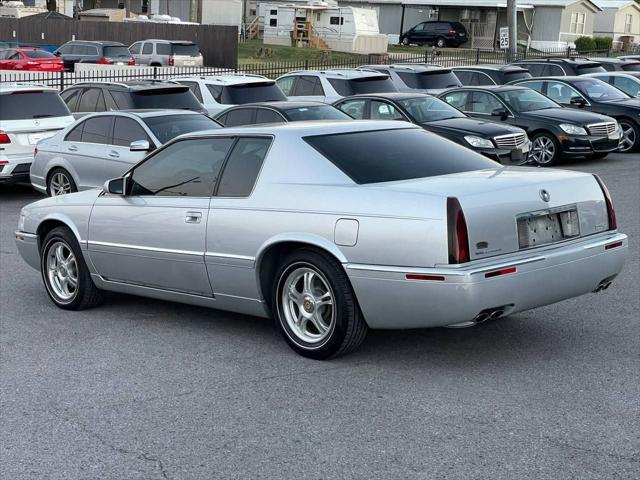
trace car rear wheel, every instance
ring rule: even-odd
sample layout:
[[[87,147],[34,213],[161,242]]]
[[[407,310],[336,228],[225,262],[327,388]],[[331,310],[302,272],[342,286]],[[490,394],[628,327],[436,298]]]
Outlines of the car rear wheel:
[[[446,42],[444,38],[441,37],[437,39],[435,45],[440,48],[444,48],[446,46]]]
[[[553,135],[545,132],[534,135],[532,141],[532,145],[530,155],[530,159],[540,166],[550,166],[556,164],[560,156],[560,148],[559,144]]]
[[[77,192],[77,187],[69,172],[61,168],[56,168],[50,173],[48,181],[47,190],[49,196],[56,196],[70,193]]]
[[[411,45],[410,44],[410,41],[408,37],[403,37],[401,41],[402,45],[407,46]]]
[[[303,356],[316,359],[326,359],[344,354],[354,350],[363,342],[368,329],[347,276],[339,262],[329,255],[320,251],[305,248],[294,251],[284,258],[276,275],[272,301],[277,324],[285,339],[292,349]]]
[[[622,128],[623,136],[620,144],[619,151],[624,153],[633,151],[637,150],[640,146],[640,127],[632,121],[625,119],[621,119],[619,123],[621,130]]]
[[[92,280],[76,238],[67,227],[57,227],[50,231],[45,237],[41,251],[41,272],[48,295],[58,307],[69,310],[81,310],[95,306],[102,300],[102,293],[95,285]]]

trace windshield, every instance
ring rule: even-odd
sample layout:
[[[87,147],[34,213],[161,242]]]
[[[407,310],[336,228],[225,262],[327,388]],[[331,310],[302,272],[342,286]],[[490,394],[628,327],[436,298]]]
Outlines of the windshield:
[[[104,56],[108,58],[126,57],[129,58],[132,56],[126,46],[105,46],[103,50],[104,52]]]
[[[426,97],[419,97],[402,100],[398,102],[418,123],[422,123],[454,118],[467,117],[463,113],[447,103],[437,98],[424,96]]]
[[[158,88],[134,92],[131,96],[133,104],[133,108],[138,109],[182,109],[191,110],[199,112],[203,110],[202,106],[188,87],[182,88]]]
[[[194,44],[190,44],[182,43],[184,44],[176,43],[172,43],[172,51],[174,55],[191,56],[197,56],[200,54],[198,45]]]
[[[628,98],[626,94],[614,87],[598,79],[586,79],[584,80],[576,80],[573,84],[577,89],[589,99],[598,100],[618,100]]]
[[[340,96],[349,96],[359,94],[396,92],[397,90],[388,76],[372,76],[345,80],[347,79],[341,79],[329,78],[328,81]]]
[[[145,118],[143,120],[157,138],[162,144],[166,143],[177,136],[187,133],[198,131],[221,128],[219,124],[210,118],[203,115],[175,115],[157,116]]]
[[[449,70],[439,70],[431,72],[398,72],[399,76],[409,88],[416,89],[439,89],[462,86],[462,84],[453,72]]]
[[[501,99],[513,110],[520,113],[551,108],[561,108],[560,105],[536,91],[528,89],[520,89],[516,90],[509,90],[501,92],[496,92]]]
[[[27,51],[23,51],[24,55],[30,58],[57,58],[52,53],[42,50],[25,50]]]
[[[351,120],[351,117],[350,117],[341,111],[329,105],[321,105],[317,106],[308,106],[289,109],[283,112],[288,121],[320,120]]]
[[[287,98],[274,81],[267,81],[227,86],[223,87],[219,103],[233,105],[262,102],[287,100]]]
[[[436,135],[429,133],[422,129],[411,128],[379,131],[371,131],[306,137],[305,140],[356,183],[363,184],[387,182],[434,176],[497,167],[497,163],[462,146],[456,145]]]
[[[4,94],[0,95],[0,120],[15,120],[34,119],[52,117],[62,117],[71,115],[65,103],[56,92],[41,92],[35,91],[21,92],[20,91],[10,94]]]

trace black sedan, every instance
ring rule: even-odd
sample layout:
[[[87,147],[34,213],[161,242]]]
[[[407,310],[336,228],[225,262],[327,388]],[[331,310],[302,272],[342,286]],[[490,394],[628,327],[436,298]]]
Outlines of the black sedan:
[[[230,127],[271,123],[284,123],[309,120],[350,120],[350,117],[332,106],[321,102],[305,101],[274,101],[251,104],[245,104],[229,108],[220,113],[214,119],[226,127]]]
[[[490,87],[466,87],[453,89],[441,94],[440,98],[471,116],[498,121],[517,126],[525,130],[532,142],[530,159],[540,165],[546,166],[554,164],[564,157],[579,157],[602,158],[609,153],[618,149],[622,133],[615,120],[607,116],[565,108],[541,94],[528,88],[511,85]]]
[[[640,150],[640,99],[631,97],[620,90],[598,79],[590,77],[576,76],[578,77],[543,77],[532,80],[525,80],[513,82],[515,84],[531,88],[545,95],[560,104],[566,106],[602,114],[615,118],[622,128],[623,136],[620,147],[620,152],[630,152]]]
[[[520,164],[526,162],[530,148],[530,143],[525,132],[521,129],[510,125],[503,125],[490,121],[473,119],[434,96],[417,93],[386,93],[347,97],[336,102],[334,106],[356,119],[393,120],[405,120],[419,125],[426,129],[502,163],[513,163]]]

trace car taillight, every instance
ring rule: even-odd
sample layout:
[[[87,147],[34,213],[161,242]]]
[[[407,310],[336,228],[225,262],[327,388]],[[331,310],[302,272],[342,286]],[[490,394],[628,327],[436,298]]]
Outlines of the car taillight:
[[[608,230],[617,230],[617,220],[611,196],[607,188],[604,183],[598,175],[594,174],[594,177],[598,183],[604,196],[607,210],[608,224]]]
[[[463,211],[457,198],[453,197],[447,197],[447,222],[448,240],[449,264],[458,264],[470,261],[470,255],[467,226]]]
[[[174,56],[172,55],[170,55],[168,61],[168,65],[170,66],[174,66]]]
[[[112,64],[112,60],[108,58],[99,58],[96,63],[99,64]]]
[[[455,35],[456,33],[456,31],[452,29],[450,30],[449,30],[448,34],[451,35]]]
[[[128,62],[128,65],[135,65],[135,59],[131,58]]]
[[[6,132],[2,131],[0,131],[0,144],[7,144],[11,143],[11,140]]]

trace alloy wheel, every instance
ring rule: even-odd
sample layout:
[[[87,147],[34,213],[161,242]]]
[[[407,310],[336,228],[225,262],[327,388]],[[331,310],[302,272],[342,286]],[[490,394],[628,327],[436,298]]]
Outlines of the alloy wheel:
[[[280,302],[286,322],[291,332],[300,340],[309,344],[316,344],[325,340],[331,333],[335,325],[336,315],[334,300],[334,294],[325,277],[318,271],[306,266],[296,268],[287,276],[283,285]]]
[[[46,265],[47,271],[46,273],[49,285],[54,294],[61,300],[65,302],[70,300],[76,295],[78,287],[78,265],[75,256],[69,246],[65,243],[61,241],[57,241],[50,246],[47,252]]]
[[[545,136],[539,136],[534,139],[532,143],[531,158],[537,163],[542,165],[551,163],[555,156],[556,152],[556,148],[554,142],[549,138]]]
[[[619,152],[626,152],[631,150],[634,146],[636,142],[636,132],[632,124],[625,122],[620,122],[620,126],[623,134],[619,148]]]
[[[52,196],[57,196],[66,194],[71,193],[72,188],[71,186],[71,182],[65,173],[59,171],[54,173],[51,179],[50,184],[50,192]]]

